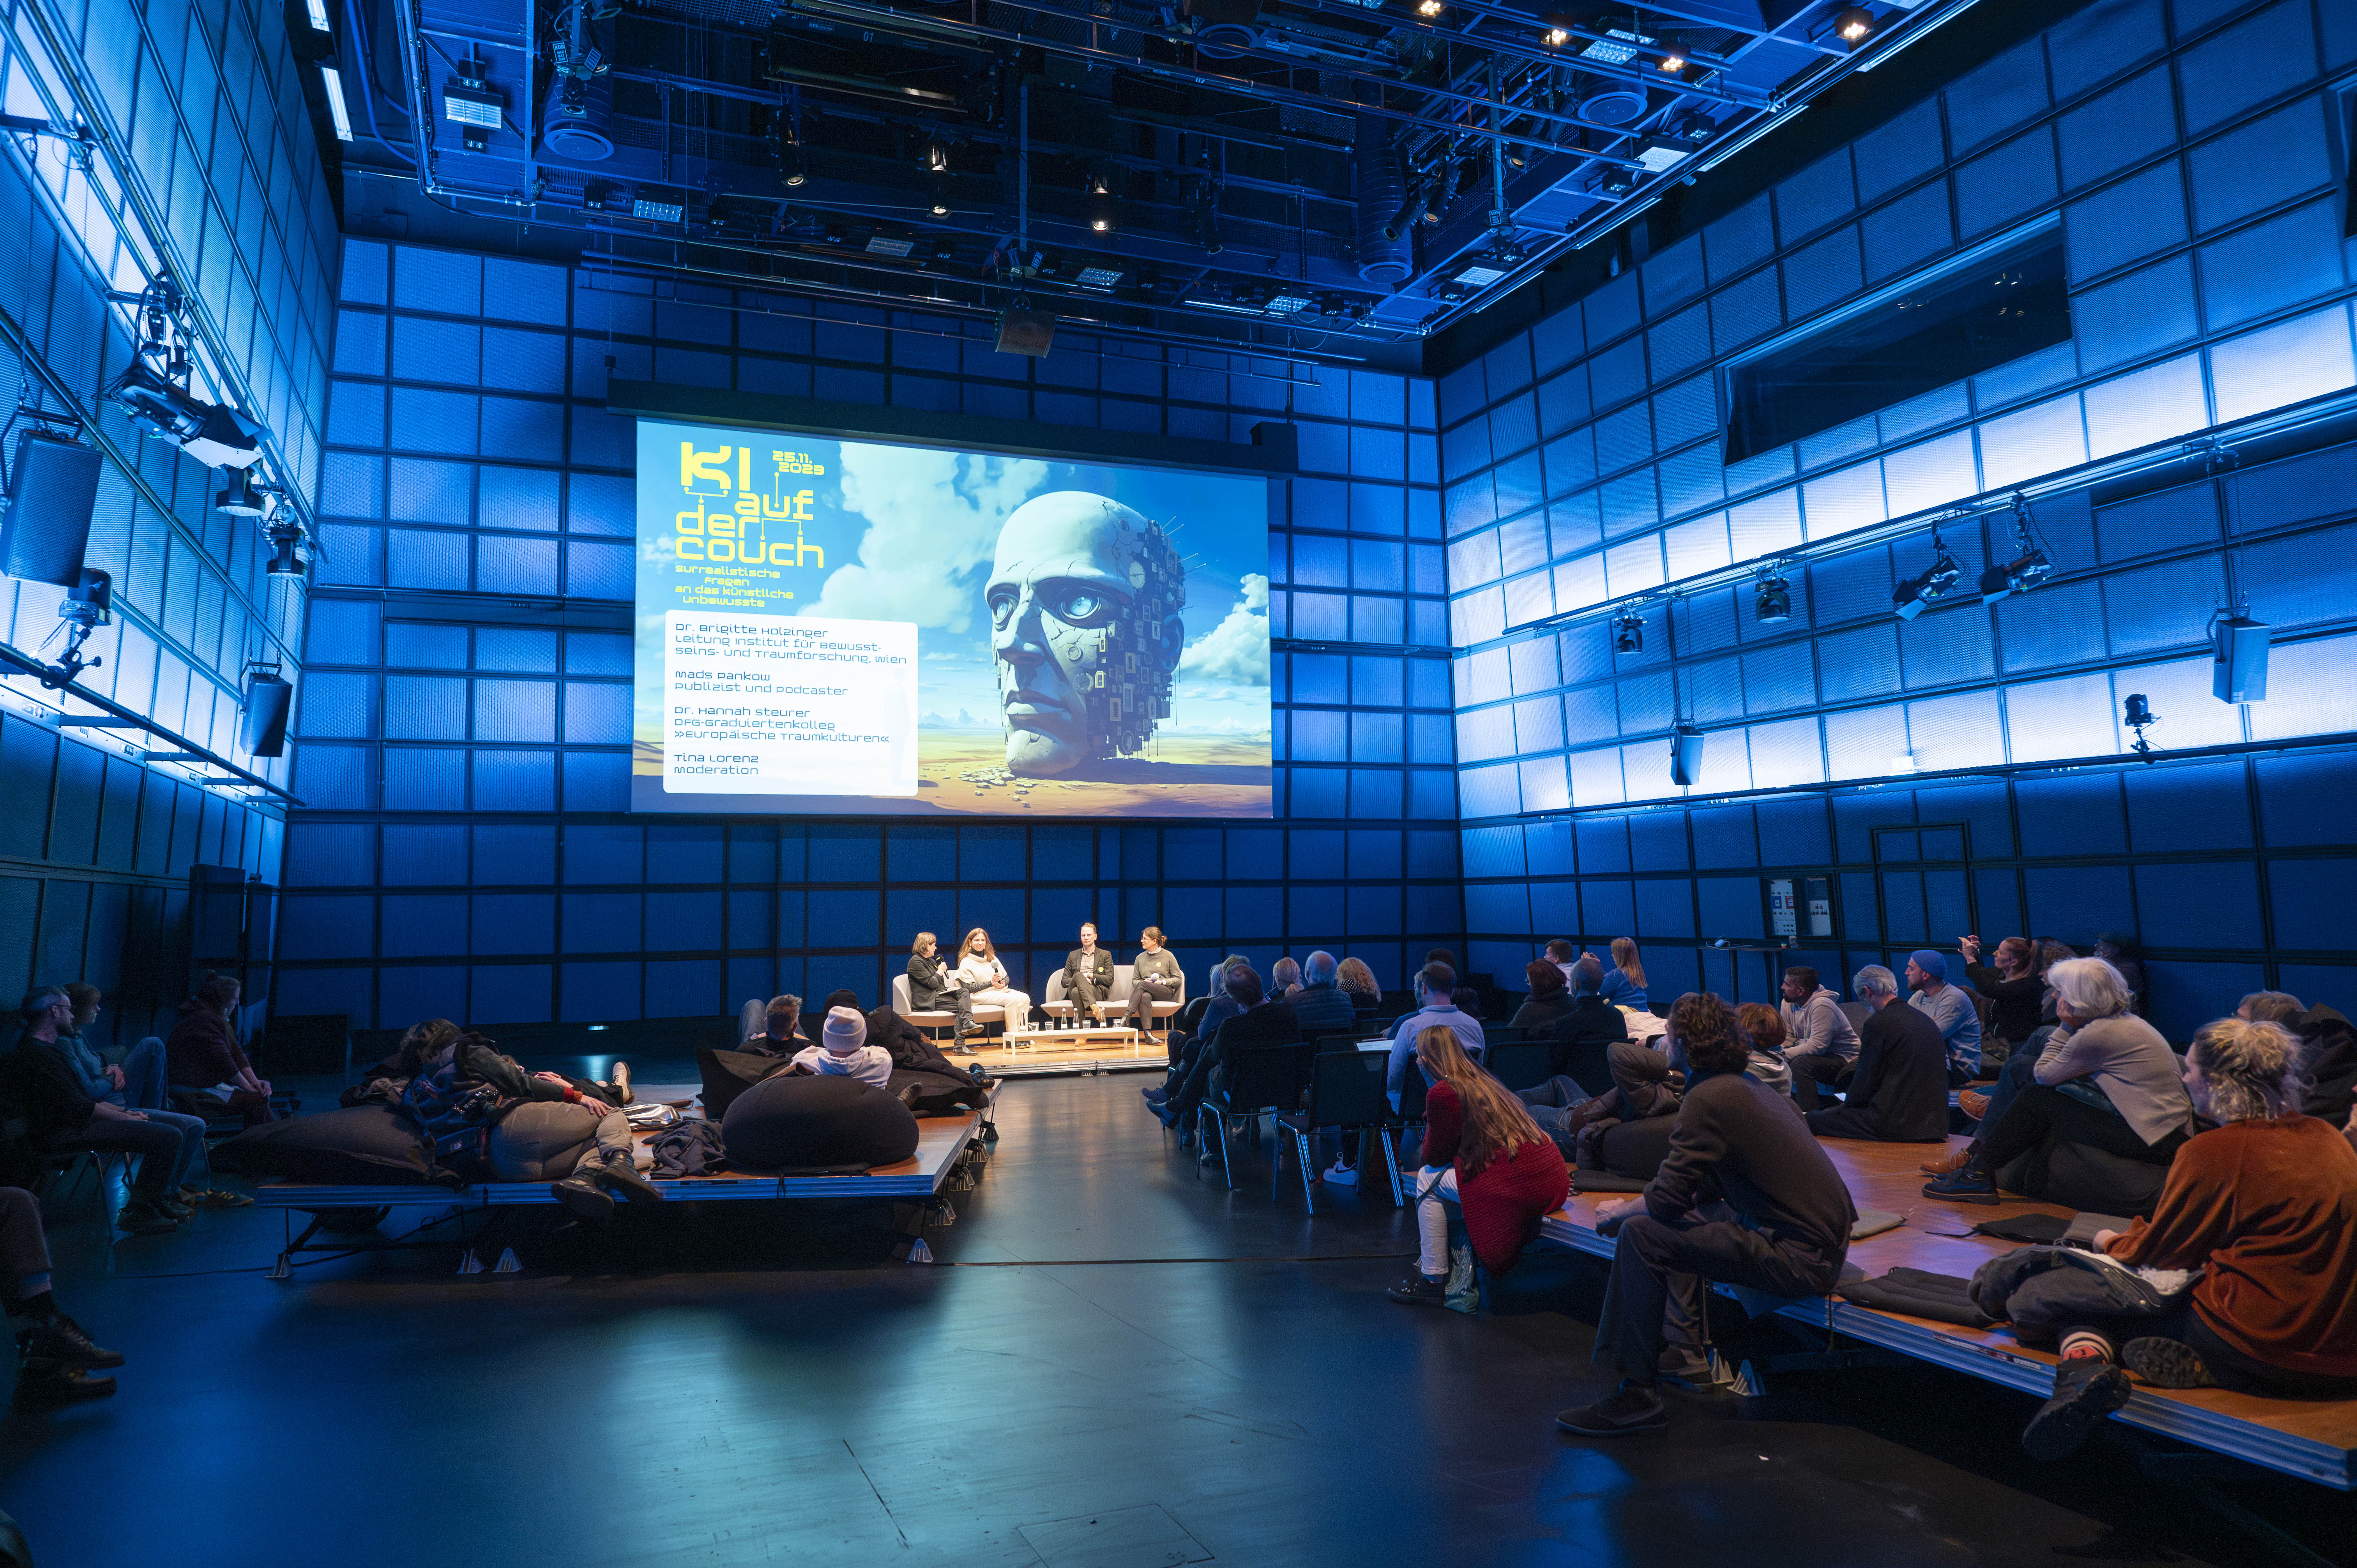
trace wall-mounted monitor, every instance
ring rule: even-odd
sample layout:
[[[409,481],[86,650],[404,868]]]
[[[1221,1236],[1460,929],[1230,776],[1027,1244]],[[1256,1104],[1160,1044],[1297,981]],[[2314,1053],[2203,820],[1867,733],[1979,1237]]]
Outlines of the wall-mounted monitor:
[[[658,812],[1247,818],[1272,814],[1267,477],[1084,456],[1059,456],[642,416],[639,422],[632,810]]]

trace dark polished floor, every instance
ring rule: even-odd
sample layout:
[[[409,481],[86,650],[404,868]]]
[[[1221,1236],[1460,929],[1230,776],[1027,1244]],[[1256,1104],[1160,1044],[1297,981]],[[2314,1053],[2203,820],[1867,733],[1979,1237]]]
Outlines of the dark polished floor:
[[[1558,1437],[1551,1413],[1598,1390],[1585,1362],[1602,1267],[1567,1255],[1534,1255],[1480,1318],[1390,1304],[1381,1289],[1407,1268],[1409,1226],[1381,1195],[1269,1202],[1264,1155],[1232,1195],[1170,1145],[1137,1100],[1142,1076],[1019,1081],[1003,1097],[996,1157],[924,1267],[892,1261],[879,1215],[863,1205],[718,1205],[625,1213],[608,1232],[556,1231],[554,1212],[522,1211],[509,1232],[527,1272],[455,1278],[450,1247],[309,1262],[293,1283],[265,1279],[282,1220],[256,1210],[208,1214],[173,1236],[122,1241],[111,1277],[89,1189],[52,1206],[62,1297],[88,1328],[131,1358],[114,1400],[0,1421],[0,1505],[24,1524],[44,1567],[483,1564],[511,1568],[767,1563],[1133,1568],[1200,1561],[1251,1564],[1919,1564],[2266,1561],[2182,1487],[2146,1478],[2130,1441],[2106,1434],[2072,1467],[2040,1469],[2013,1444],[2027,1400],[1932,1369],[1786,1376],[1766,1400],[1676,1396],[1672,1433],[1607,1447]],[[2222,1489],[2344,1562],[2357,1546],[2350,1499],[2245,1470]]]

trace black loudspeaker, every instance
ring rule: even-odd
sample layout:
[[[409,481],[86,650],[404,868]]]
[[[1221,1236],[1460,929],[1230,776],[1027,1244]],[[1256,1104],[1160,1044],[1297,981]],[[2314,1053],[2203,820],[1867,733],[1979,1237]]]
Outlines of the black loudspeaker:
[[[996,351],[1038,358],[1045,357],[1051,351],[1057,319],[1053,312],[1009,307],[998,316]]]
[[[291,685],[274,671],[259,671],[252,674],[244,698],[240,742],[247,754],[260,758],[283,756],[293,693]]]
[[[1701,778],[1705,736],[1698,729],[1683,723],[1674,727],[1672,741],[1671,777],[1674,784],[1679,786],[1698,785]]]
[[[7,490],[8,507],[0,523],[0,571],[9,576],[73,587],[80,585],[102,460],[97,451],[42,431],[26,431],[18,436]]]
[[[2243,703],[2266,700],[2271,627],[2239,615],[2219,620],[2213,627],[2213,695],[2222,702]]]

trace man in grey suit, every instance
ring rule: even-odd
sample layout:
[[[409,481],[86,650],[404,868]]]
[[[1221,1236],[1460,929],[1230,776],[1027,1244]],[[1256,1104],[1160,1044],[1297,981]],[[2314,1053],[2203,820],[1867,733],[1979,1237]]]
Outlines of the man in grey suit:
[[[1114,982],[1114,964],[1110,951],[1097,947],[1097,931],[1093,924],[1083,924],[1080,930],[1081,946],[1070,951],[1064,972],[1064,997],[1075,1004],[1077,1015],[1095,1025],[1103,1022],[1100,1005],[1110,998]]]

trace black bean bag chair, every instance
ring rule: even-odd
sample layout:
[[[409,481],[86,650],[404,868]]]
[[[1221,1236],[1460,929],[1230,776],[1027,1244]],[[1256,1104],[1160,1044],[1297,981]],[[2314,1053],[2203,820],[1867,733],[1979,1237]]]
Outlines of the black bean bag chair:
[[[986,1090],[968,1074],[957,1072],[947,1073],[895,1067],[887,1090],[898,1100],[911,1087],[917,1091],[913,1101],[905,1101],[919,1117],[962,1115],[985,1108]]]
[[[281,1120],[255,1126],[213,1148],[209,1158],[214,1172],[305,1183],[388,1186],[460,1185],[457,1177],[436,1167],[428,1142],[412,1117],[388,1105],[365,1105]]]
[[[1598,1142],[1598,1152],[1607,1171],[1621,1176],[1650,1181],[1666,1156],[1671,1134],[1678,1118],[1674,1115],[1660,1115],[1620,1123],[1607,1130]]]
[[[790,1058],[753,1052],[700,1047],[696,1055],[703,1083],[702,1100],[706,1118],[717,1122],[724,1118],[731,1104],[745,1090],[790,1066]]]
[[[2048,1151],[2044,1195],[2045,1200],[2085,1212],[2150,1219],[2169,1172],[2167,1165],[2129,1159],[2099,1148],[2076,1143],[2058,1142]]]
[[[737,1094],[722,1119],[723,1137],[732,1169],[852,1174],[906,1159],[915,1152],[920,1136],[915,1114],[890,1093],[850,1077],[777,1073]]]

